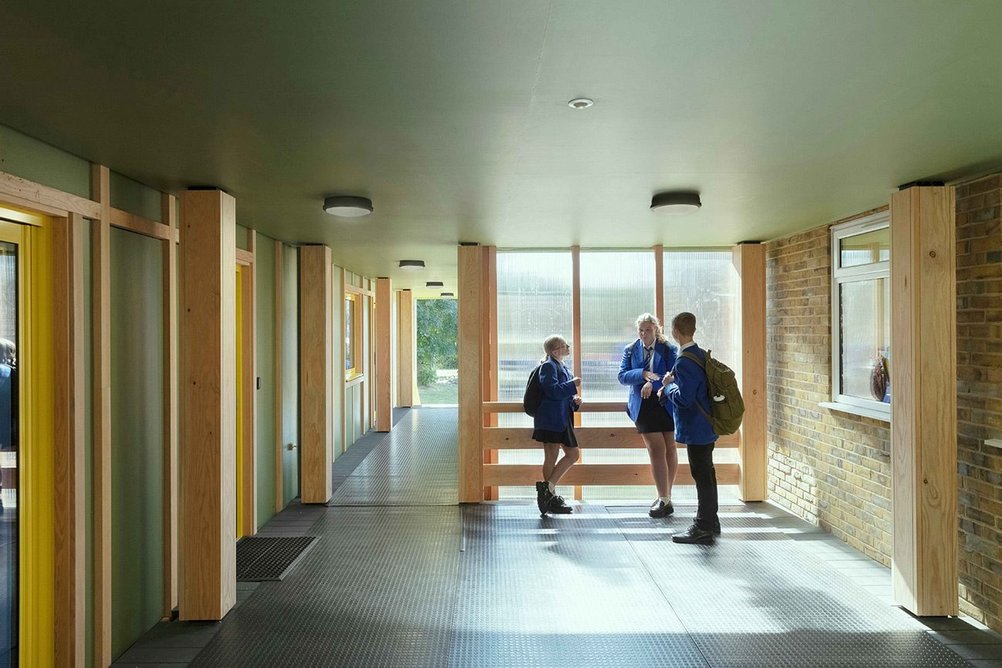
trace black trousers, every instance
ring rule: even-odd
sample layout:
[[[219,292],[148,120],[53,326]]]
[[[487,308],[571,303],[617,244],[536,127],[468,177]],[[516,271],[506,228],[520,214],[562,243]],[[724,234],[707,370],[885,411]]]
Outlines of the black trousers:
[[[718,519],[718,497],[717,484],[712,457],[714,443],[702,445],[687,444],[686,449],[691,473],[697,489],[698,507],[695,523],[700,528],[711,532]]]

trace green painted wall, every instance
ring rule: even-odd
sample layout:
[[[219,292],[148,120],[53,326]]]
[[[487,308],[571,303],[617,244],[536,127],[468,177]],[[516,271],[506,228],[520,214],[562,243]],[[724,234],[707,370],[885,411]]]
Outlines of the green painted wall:
[[[111,172],[109,177],[110,201],[112,207],[162,223],[161,193],[156,190],[115,172]]]
[[[257,302],[256,317],[256,361],[257,375],[260,379],[260,387],[255,396],[256,436],[257,522],[259,528],[275,514],[275,428],[274,409],[276,393],[275,382],[275,263],[274,240],[258,234],[255,258],[255,270]]]
[[[72,155],[45,143],[32,138],[6,126],[0,125],[0,170],[39,183],[84,197],[90,197],[90,162]]]
[[[247,228],[240,225],[235,225],[235,244],[238,249],[249,250],[249,232]]]
[[[112,504],[112,652],[117,657],[160,619],[163,605],[162,512],[163,441],[162,354],[162,255],[160,242],[131,232],[111,229],[111,244]]]
[[[283,448],[283,500],[286,504],[299,494],[299,398],[298,394],[299,376],[299,310],[298,252],[296,248],[283,246],[282,308],[283,342],[282,376],[283,416],[282,422],[283,444],[293,443],[296,447],[292,450]]]

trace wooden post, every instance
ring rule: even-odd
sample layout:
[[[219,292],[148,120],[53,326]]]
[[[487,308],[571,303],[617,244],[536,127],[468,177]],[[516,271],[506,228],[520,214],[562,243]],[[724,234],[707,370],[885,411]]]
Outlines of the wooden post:
[[[91,227],[92,315],[92,420],[93,438],[92,442],[94,518],[93,536],[94,622],[94,663],[104,667],[111,663],[112,604],[111,579],[112,554],[111,425],[111,344],[110,281],[110,173],[107,167],[92,164],[91,183],[91,195],[100,205],[100,219],[93,222]]]
[[[893,459],[892,474],[893,540],[892,581],[895,602],[918,616],[958,615],[957,457],[956,422],[956,301],[955,204],[953,187],[912,187],[891,196],[891,295],[892,305],[890,374],[892,398],[891,442]]]
[[[333,442],[332,394],[333,366],[331,303],[330,297],[332,264],[330,247],[320,245],[300,247],[300,390],[301,441],[300,448],[301,474],[301,498],[303,503],[326,503],[333,494],[332,476]]]
[[[178,472],[177,468],[178,442],[178,348],[177,344],[178,326],[177,223],[177,202],[175,196],[164,194],[161,199],[162,221],[170,230],[169,239],[162,241],[163,277],[163,348],[164,440],[163,519],[164,617],[170,617],[178,602],[177,584],[178,566],[177,536],[178,522]]]
[[[181,620],[220,620],[235,603],[236,581],[235,567],[236,431],[236,371],[235,198],[219,190],[191,190],[182,196],[180,337],[181,345],[181,425],[180,434],[179,611]]]
[[[580,265],[580,246],[571,246],[572,272],[572,344],[573,375],[580,378],[582,374],[583,364],[582,360],[583,348],[581,329],[581,296]],[[583,500],[583,487],[575,484],[573,494],[575,500]],[[581,413],[577,412],[573,416],[574,426],[582,426],[583,417]],[[584,463],[585,456],[583,451],[579,451],[579,463]],[[583,383],[580,391],[583,395],[585,390]]]
[[[242,369],[240,375],[242,390],[239,395],[242,401],[240,413],[241,419],[241,487],[239,491],[242,514],[241,534],[247,536],[255,534],[257,527],[256,440],[256,294],[256,230],[247,230],[248,248],[245,255],[251,263],[244,264],[238,289],[241,293],[241,321],[237,324],[241,329],[240,343],[243,349],[240,357]]]
[[[375,356],[374,385],[376,420],[376,432],[389,432],[392,428],[392,376],[390,362],[391,354],[391,303],[392,287],[390,278],[378,278],[376,285],[376,301],[373,322],[374,358]]]
[[[80,214],[70,213],[68,218],[55,220],[53,273],[54,295],[54,348],[56,353],[55,414],[54,432],[55,442],[56,569],[59,574],[55,579],[56,666],[82,666],[86,665],[85,646],[86,529],[85,520],[85,441],[83,243],[85,221]]]
[[[741,300],[741,350],[740,371],[741,392],[745,403],[745,412],[740,433],[741,437],[739,453],[741,466],[740,497],[743,501],[764,501],[767,497],[768,466],[766,396],[765,258],[765,245],[750,242],[737,245],[732,252],[732,259],[739,276]]]
[[[413,406],[413,394],[416,352],[415,307],[412,290],[406,289],[397,293],[398,299],[398,311],[397,362],[398,368],[397,381],[397,406],[409,407]]]
[[[458,308],[459,404],[458,429],[459,503],[478,503],[484,500],[482,432],[483,427],[481,370],[483,350],[481,325],[485,312],[485,287],[483,283],[482,250],[479,246],[460,246],[458,250]]]
[[[275,390],[273,411],[275,428],[274,449],[274,467],[275,500],[274,509],[277,514],[284,508],[284,487],[283,464],[284,440],[284,405],[283,401],[284,385],[283,371],[284,353],[284,295],[284,260],[283,245],[281,241],[275,240],[273,249],[275,260],[274,311],[273,333],[274,339],[274,384]]]

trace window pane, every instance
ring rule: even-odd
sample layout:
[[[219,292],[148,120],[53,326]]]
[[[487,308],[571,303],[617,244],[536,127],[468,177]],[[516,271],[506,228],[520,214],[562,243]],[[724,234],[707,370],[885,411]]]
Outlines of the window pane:
[[[884,358],[890,358],[890,280],[885,278],[841,283],[840,288],[840,333],[841,393],[856,398],[890,402],[889,387],[879,379],[879,366]]]
[[[625,406],[628,390],[618,382],[618,371],[624,347],[637,338],[635,322],[640,313],[655,313],[655,269],[654,254],[649,251],[631,252],[581,252],[582,397],[587,401],[622,401]],[[615,425],[628,426],[632,424],[624,412],[611,413],[585,413],[582,417],[582,425]]]
[[[670,339],[671,319],[680,312],[687,311],[696,315],[697,330],[694,338],[698,345],[713,352],[713,356],[737,371],[740,363],[740,344],[738,335],[740,310],[738,276],[732,262],[732,253],[728,250],[718,251],[676,251],[666,252],[664,257],[665,325],[666,332]]]
[[[521,401],[529,374],[543,356],[542,342],[550,334],[560,334],[570,341],[572,337],[572,302],[571,291],[572,269],[570,252],[498,252],[497,258],[499,401]],[[532,426],[531,417],[520,414],[499,414],[499,426]],[[569,368],[573,368],[573,358],[569,357],[564,361]]]
[[[890,248],[890,236],[889,227],[853,236],[842,238],[840,242],[840,266],[844,268],[889,260]]]

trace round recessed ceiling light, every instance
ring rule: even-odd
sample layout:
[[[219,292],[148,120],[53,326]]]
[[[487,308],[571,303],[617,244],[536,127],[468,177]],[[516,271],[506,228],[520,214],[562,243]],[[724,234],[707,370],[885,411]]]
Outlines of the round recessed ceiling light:
[[[373,206],[371,200],[365,197],[351,196],[331,196],[324,199],[324,212],[335,216],[352,218],[365,216],[373,212]]]
[[[669,214],[683,214],[690,213],[697,210],[701,207],[701,200],[698,192],[692,191],[669,191],[656,194],[653,197],[650,206],[651,210],[662,212]]]
[[[425,262],[422,260],[400,260],[398,264],[399,268],[403,270],[414,271],[421,270],[425,268]]]
[[[455,296],[453,292],[441,292],[440,295],[442,297],[448,297],[450,298]]]
[[[594,100],[584,97],[575,98],[567,102],[568,106],[573,109],[580,110],[589,108],[594,105]]]
[[[436,287],[442,288],[445,284],[441,281],[430,281],[426,282],[426,287],[431,288]]]

